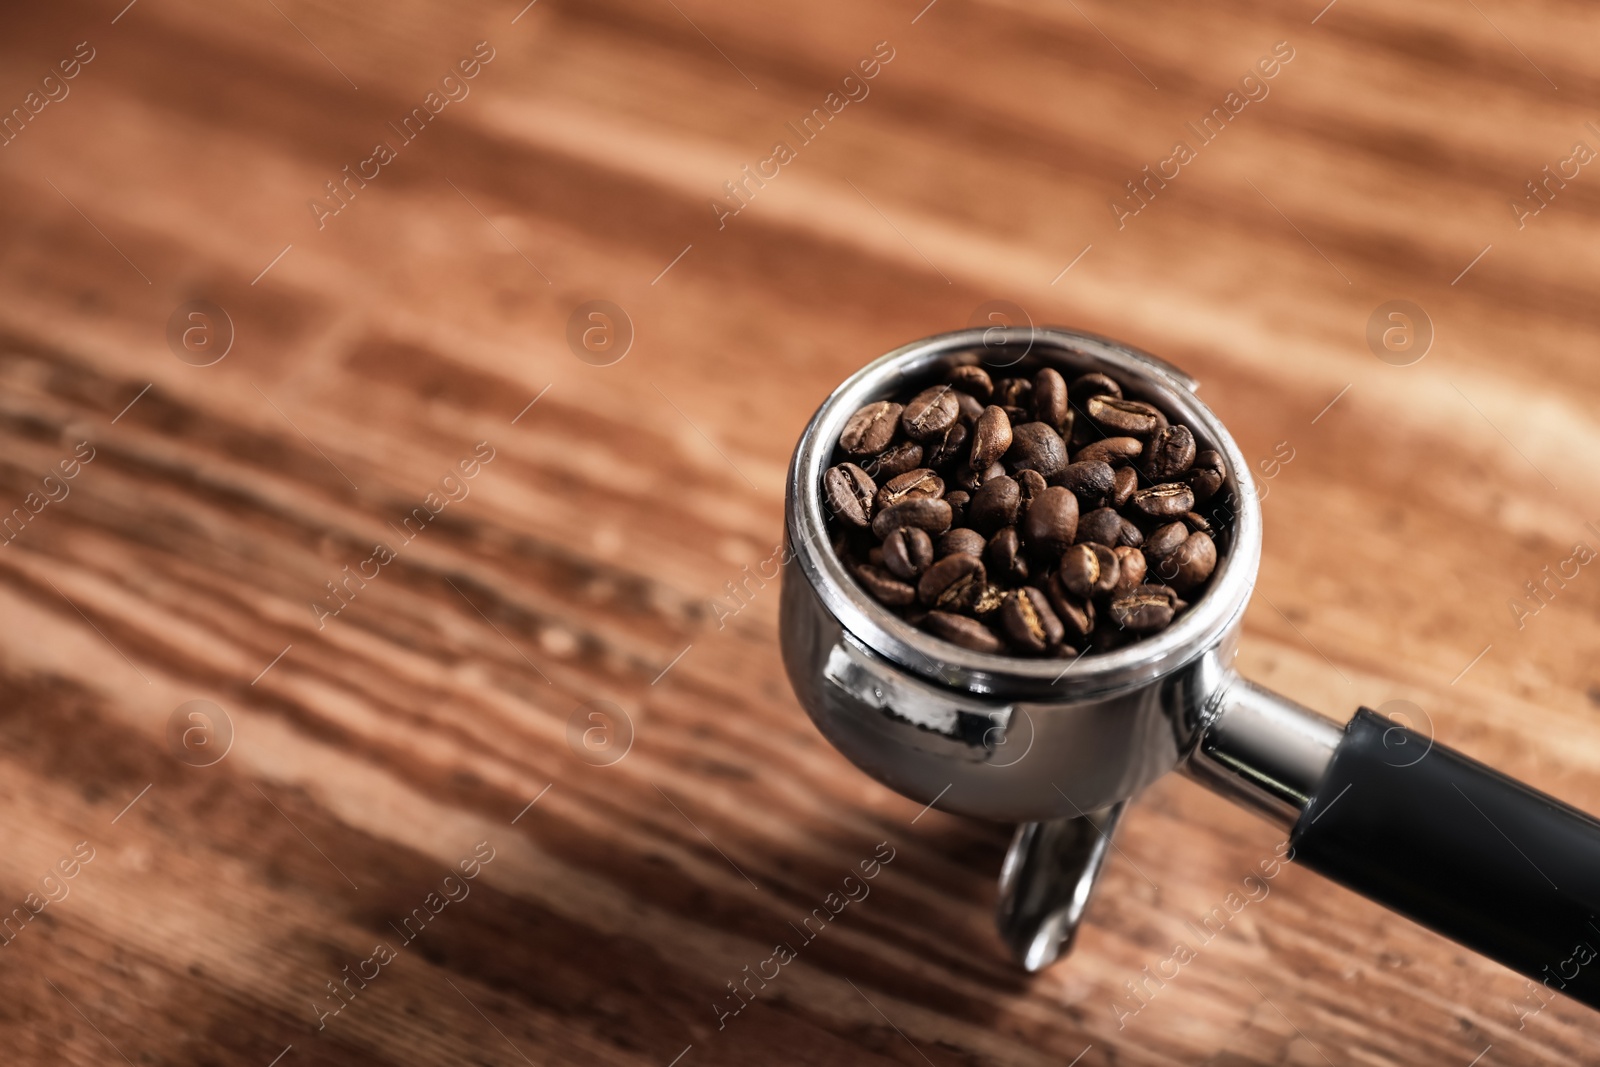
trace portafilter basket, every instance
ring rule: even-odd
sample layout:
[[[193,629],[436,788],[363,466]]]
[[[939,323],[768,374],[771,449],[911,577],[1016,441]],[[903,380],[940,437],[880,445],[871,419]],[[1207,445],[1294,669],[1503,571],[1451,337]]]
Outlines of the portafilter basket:
[[[834,390],[807,425],[790,466],[786,498],[787,550],[781,597],[781,642],[790,684],[822,734],[861,770],[918,803],[956,814],[1019,824],[999,877],[998,930],[1022,966],[1037,971],[1069,950],[1126,803],[1161,775],[1176,769],[1287,830],[1292,859],[1581,1002],[1600,1007],[1600,964],[1584,967],[1600,948],[1600,822],[1364,707],[1345,726],[1244,679],[1233,669],[1239,626],[1260,566],[1261,512],[1247,463],[1224,426],[1196,394],[1197,383],[1172,365],[1122,343],[1065,329],[996,327],[958,331],[910,343],[873,361]],[[916,629],[864,593],[833,550],[821,486],[844,423],[862,406],[944,381],[951,368],[965,362],[1008,376],[1054,366],[1069,380],[1094,370],[1112,375],[1130,397],[1154,404],[1224,458],[1226,522],[1218,523],[1219,562],[1202,595],[1167,628],[1111,651],[1053,660],[973,652]]]

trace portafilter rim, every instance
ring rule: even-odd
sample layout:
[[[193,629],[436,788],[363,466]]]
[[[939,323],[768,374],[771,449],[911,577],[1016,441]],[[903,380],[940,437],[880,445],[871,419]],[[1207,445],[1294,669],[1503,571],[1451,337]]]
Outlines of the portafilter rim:
[[[795,562],[826,608],[855,642],[894,664],[936,682],[982,695],[1078,697],[1147,685],[1216,646],[1236,624],[1248,602],[1259,566],[1262,530],[1260,504],[1243,454],[1219,418],[1198,397],[1194,380],[1161,359],[1112,339],[1060,327],[991,327],[953,331],[908,343],[870,362],[839,385],[820,406],[803,433],[791,462],[786,493],[786,531]],[[1226,488],[1237,502],[1229,542],[1203,595],[1166,629],[1110,652],[1087,654],[1065,666],[1060,659],[1028,658],[970,651],[912,626],[867,596],[833,551],[822,498],[822,480],[845,422],[860,406],[896,395],[940,359],[964,352],[1014,352],[1019,348],[1036,353],[1051,365],[1102,369],[1194,431],[1199,449],[1214,448],[1223,457]]]

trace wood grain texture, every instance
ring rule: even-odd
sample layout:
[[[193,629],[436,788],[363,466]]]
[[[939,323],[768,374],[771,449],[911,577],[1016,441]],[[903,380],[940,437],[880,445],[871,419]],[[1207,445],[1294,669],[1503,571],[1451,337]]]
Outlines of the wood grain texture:
[[[0,550],[1,908],[19,907],[80,840],[95,857],[0,950],[0,1047],[26,1064],[940,1064],[1566,1064],[1595,1061],[1597,1017],[1559,1000],[1518,1024],[1523,980],[1292,866],[1120,1028],[1114,1005],[1278,845],[1272,829],[1179,779],[1161,782],[1133,808],[1074,957],[1033,981],[1012,969],[991,930],[994,881],[1009,831],[928,812],[859,775],[817,736],[789,693],[777,652],[775,585],[718,626],[724,588],[779,543],[785,460],[813,407],[851,369],[906,340],[960,325],[992,298],[1156,351],[1193,372],[1252,460],[1294,453],[1267,483],[1265,558],[1241,653],[1250,675],[1334,716],[1404,698],[1426,708],[1439,738],[1585,808],[1600,809],[1599,577],[1586,567],[1519,629],[1508,603],[1600,524],[1599,175],[1584,167],[1520,228],[1509,203],[1581,141],[1600,149],[1594,11],[1572,3],[1193,5],[1015,0],[753,6],[714,0],[354,5],[119,1],[21,6],[0,16],[0,106],[13,108],[85,39],[95,55],[0,153],[0,503],[9,513],[82,441],[95,457]],[[309,205],[482,42],[495,51],[476,79],[320,228]],[[714,1005],[883,841],[894,862],[747,1007],[720,1028]],[[895,58],[722,227],[711,204],[883,40]],[[1132,218],[1109,207],[1282,40],[1295,58]],[[1374,308],[1401,297],[1424,306],[1438,334],[1426,359],[1404,368],[1378,361],[1364,339]],[[596,298],[625,307],[637,337],[621,363],[590,367],[567,348],[568,315]],[[221,363],[195,368],[168,350],[168,317],[196,297],[225,307],[237,338]],[[236,738],[215,766],[186,766],[166,738],[173,709],[199,698],[226,708]],[[582,763],[566,741],[573,710],[596,699],[622,707],[635,727],[631,751],[611,767]],[[481,441],[495,458],[410,542],[394,530]],[[495,859],[409,943],[395,929],[484,840]],[[381,941],[396,957],[321,1028],[315,1004]],[[380,541],[396,553],[331,619],[311,607]]]

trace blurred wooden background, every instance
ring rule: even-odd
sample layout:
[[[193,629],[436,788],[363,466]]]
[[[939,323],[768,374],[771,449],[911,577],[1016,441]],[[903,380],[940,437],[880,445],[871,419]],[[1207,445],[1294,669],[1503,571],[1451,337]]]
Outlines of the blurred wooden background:
[[[25,1064],[995,1064],[1570,1064],[1593,1056],[1600,1020],[1570,1003],[1536,1007],[1523,980],[1293,867],[1120,1029],[1113,1004],[1273,851],[1281,836],[1180,779],[1161,782],[1133,809],[1073,959],[1028,982],[1003,958],[989,919],[1007,829],[926,813],[857,773],[819,739],[789,693],[776,646],[774,586],[717,629],[713,603],[780,541],[784,463],[805,419],[839,378],[902,341],[966,324],[985,301],[1125,339],[1185,366],[1268,479],[1266,556],[1241,655],[1249,674],[1335,716],[1402,698],[1424,708],[1438,737],[1589,810],[1600,809],[1599,573],[1585,566],[1534,613],[1509,607],[1581,540],[1600,549],[1599,309],[1600,173],[1570,161],[1576,141],[1600,150],[1591,9],[1500,0],[1179,5],[951,0],[753,7],[714,0],[558,0],[337,6],[294,0],[114,0],[14,7],[0,18],[0,109],[22,108],[0,150],[0,500],[19,532],[0,547],[0,774],[1,1044]],[[896,851],[871,890],[721,1030],[715,1007],[881,841]],[[1294,58],[1121,228],[1112,206],[1281,41]],[[620,363],[596,367],[568,347],[568,317],[594,299],[625,308],[635,339]],[[1422,361],[1396,367],[1368,349],[1373,311],[1400,298],[1424,308],[1436,336]],[[235,736],[219,763],[191,767],[168,736],[175,709],[194,699],[223,707]],[[224,308],[235,336],[220,363],[174,354],[168,322],[191,299]],[[609,767],[579,760],[568,721],[597,699],[628,716],[632,747]],[[894,55],[809,145],[789,131],[882,42]],[[410,144],[391,131],[482,40],[493,56]],[[387,137],[398,154],[320,228],[309,202]],[[394,530],[481,441],[494,455],[407,545]],[[711,202],[781,139],[797,152],[721,229]],[[321,627],[315,604],[382,540],[397,553]],[[428,896],[483,841],[494,856],[455,903]],[[1544,208],[1519,220],[1510,206],[1549,165]],[[380,968],[336,1016],[328,983]],[[95,856],[68,880],[43,880],[83,840]],[[441,909],[409,945],[395,928],[435,900]],[[74,79],[42,82],[86,42]],[[83,441],[93,460],[45,482]]]

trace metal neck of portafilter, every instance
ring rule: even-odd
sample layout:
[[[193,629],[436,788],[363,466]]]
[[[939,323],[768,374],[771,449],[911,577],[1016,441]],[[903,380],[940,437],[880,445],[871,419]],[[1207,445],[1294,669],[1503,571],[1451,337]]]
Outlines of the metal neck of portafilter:
[[[1213,701],[1197,740],[1182,768],[1196,782],[1289,830],[1294,826],[1311,801],[1343,736],[1343,725],[1235,674]]]

